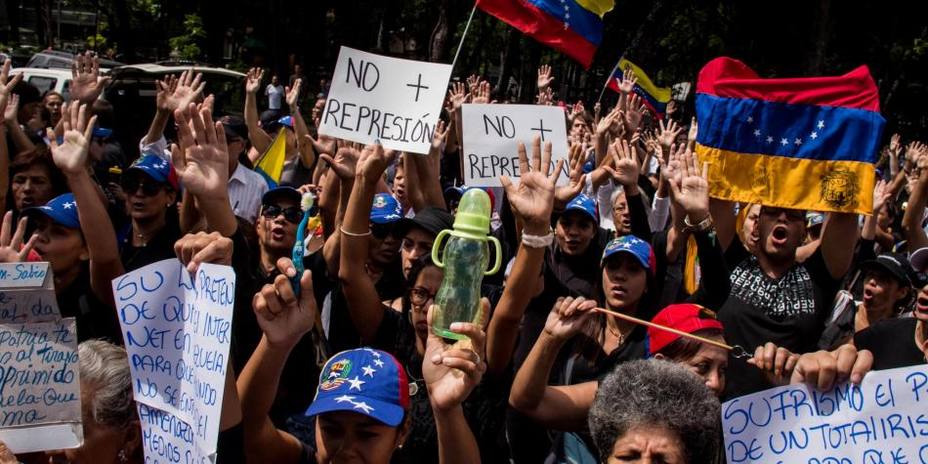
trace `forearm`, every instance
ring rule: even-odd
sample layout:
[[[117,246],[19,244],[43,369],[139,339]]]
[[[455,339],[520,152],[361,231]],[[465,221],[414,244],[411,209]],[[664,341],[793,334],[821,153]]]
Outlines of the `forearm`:
[[[451,409],[443,410],[433,407],[433,413],[438,439],[439,463],[444,464],[472,464],[481,463],[479,447],[463,413],[463,408],[459,405]]]
[[[259,126],[259,121],[256,100],[254,93],[246,92],[245,105],[245,120],[248,131],[249,140],[258,153],[264,153],[270,145],[272,141],[270,136]]]
[[[5,125],[12,140],[15,151],[14,156],[23,153],[30,152],[36,148],[18,123],[14,121],[10,122],[8,121]]]
[[[733,203],[725,200],[710,199],[710,210],[716,229],[717,236],[720,244],[723,250],[727,250],[736,234],[736,220],[734,212]]]
[[[431,206],[446,210],[446,205],[440,181],[440,170],[441,148],[438,148],[432,148],[427,158],[419,158],[418,154],[415,162],[418,173],[418,179],[421,189],[425,206]]]
[[[0,214],[4,214],[7,202],[7,193],[9,189],[10,180],[9,169],[10,158],[8,149],[6,133],[4,126],[0,125]]]
[[[553,338],[547,332],[543,331],[536,341],[525,361],[518,371],[512,385],[509,400],[510,405],[520,412],[531,416],[540,407],[545,395],[545,391],[551,371],[564,342]]]
[[[412,157],[420,155],[410,153],[406,153],[403,159],[403,171],[405,175],[406,187],[406,195],[414,211],[422,211],[425,207],[425,196],[420,184],[419,173],[418,169],[416,165],[417,163]]]
[[[595,155],[595,166],[599,167],[603,161],[606,157],[607,151],[607,147],[606,132],[597,132],[593,138],[593,144]]]
[[[877,219],[878,212],[874,210],[873,214],[866,216],[864,220],[863,226],[861,230],[861,239],[866,240],[875,240],[877,231]]]
[[[383,310],[380,299],[372,282],[365,269],[369,245],[369,214],[375,190],[376,180],[366,179],[363,174],[357,175],[341,229],[349,233],[342,232],[340,260],[338,276],[342,285],[351,319],[363,342],[368,344],[372,342],[383,319]]]
[[[201,217],[198,209],[196,205],[196,200],[186,189],[183,194],[179,218],[180,225],[182,233],[190,233],[201,222]]]
[[[903,233],[910,249],[914,250],[928,245],[928,238],[921,226],[925,208],[928,201],[928,169],[922,170],[922,172],[909,198],[908,205],[904,213],[901,224]]]
[[[832,277],[836,279],[842,278],[850,268],[859,234],[856,215],[847,213],[830,213],[822,231],[821,248],[826,266]]]
[[[659,189],[652,201],[652,208],[648,220],[649,226],[652,231],[658,231],[662,230],[666,227],[670,208],[670,199],[666,197],[661,196]]]
[[[206,220],[207,231],[214,231],[218,232],[225,237],[231,237],[237,230],[238,224],[230,204],[227,191],[223,190],[221,194],[214,197],[207,198],[203,197],[197,197],[197,204]]]
[[[91,289],[100,300],[114,306],[113,295],[110,282],[117,277],[125,272],[120,258],[115,231],[105,206],[103,193],[90,177],[87,171],[67,175],[68,184],[74,196],[82,232],[89,256],[90,278]]]
[[[149,144],[157,142],[163,135],[171,114],[168,112],[158,109],[154,116],[148,131],[141,141],[142,144]]]
[[[323,254],[327,267],[327,271],[331,277],[338,275],[340,254],[341,250],[341,233],[335,233],[327,238],[323,250]],[[334,217],[334,227],[336,231],[343,224],[346,207],[350,198],[350,192],[352,188],[352,184],[345,182],[340,182],[339,188],[340,192],[337,211]]]
[[[309,131],[304,119],[299,111],[298,106],[294,105],[291,109],[291,116],[293,120],[295,133],[302,164],[306,168],[311,170],[316,160],[316,153],[312,143],[306,140],[309,133]]]
[[[637,185],[634,185],[634,194],[629,195],[629,186],[624,186],[631,222],[631,231],[633,235],[645,241],[650,242],[652,234],[647,213],[644,202],[644,197],[638,193]]]

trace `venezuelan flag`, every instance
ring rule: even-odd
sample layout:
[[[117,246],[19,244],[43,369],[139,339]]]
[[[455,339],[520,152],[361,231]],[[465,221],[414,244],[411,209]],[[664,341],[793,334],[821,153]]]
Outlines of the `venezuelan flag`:
[[[285,160],[286,148],[285,128],[282,127],[272,143],[264,154],[259,159],[255,166],[255,171],[262,175],[270,188],[276,188],[280,181]]]
[[[608,87],[616,92],[620,92],[618,84],[622,79],[624,71],[629,70],[637,77],[637,82],[634,87],[635,93],[642,97],[645,104],[655,115],[659,119],[663,119],[666,113],[666,106],[670,101],[672,94],[671,88],[663,87],[657,87],[650,79],[643,69],[622,57],[619,62],[613,75],[608,82]]]
[[[885,121],[879,112],[879,97],[877,89],[867,67],[862,66],[842,76],[803,78],[762,79],[742,62],[723,56],[710,62],[698,73],[696,111],[699,124],[696,151],[701,161],[710,162],[710,195],[717,198],[786,208],[871,214],[877,151]]]
[[[596,50],[602,41],[603,27],[602,17],[614,7],[614,0],[477,0],[477,6],[484,11],[511,25],[536,40],[560,51],[589,68]]]

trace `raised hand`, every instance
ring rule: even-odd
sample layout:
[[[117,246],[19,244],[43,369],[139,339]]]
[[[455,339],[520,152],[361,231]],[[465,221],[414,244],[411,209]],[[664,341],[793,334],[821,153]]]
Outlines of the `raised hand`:
[[[614,162],[614,166],[603,166],[604,169],[611,174],[614,180],[626,188],[631,188],[637,185],[638,178],[640,174],[640,167],[638,161],[635,147],[626,140],[622,139],[614,142],[608,150],[612,157]]]
[[[550,65],[542,65],[538,68],[537,83],[537,89],[540,91],[550,86],[554,79],[552,73],[552,69]]]
[[[901,153],[902,149],[901,141],[901,137],[899,133],[895,133],[891,136],[889,148],[891,152],[897,155]]]
[[[286,101],[290,109],[291,113],[298,111],[298,105],[301,89],[302,79],[297,78],[294,82],[293,87],[286,87]]]
[[[674,121],[669,119],[666,124],[666,126],[663,120],[659,121],[660,132],[657,138],[659,143],[665,149],[669,149],[672,144],[675,143],[677,136],[682,132],[683,128]]]
[[[201,263],[208,263],[226,265],[232,265],[233,243],[231,239],[223,236],[217,232],[199,232],[185,235],[175,242],[174,251],[179,261],[184,264],[188,272],[195,273]]]
[[[552,144],[547,141],[542,152],[540,138],[536,136],[533,140],[531,161],[529,160],[523,143],[519,141],[518,148],[520,175],[520,182],[516,187],[508,176],[500,176],[500,181],[505,191],[514,214],[520,218],[526,225],[546,230],[550,229],[550,218],[552,210],[556,183],[563,165],[563,160],[559,160],[551,173]]]
[[[429,331],[423,358],[422,375],[426,383],[432,408],[445,411],[460,405],[480,382],[487,367],[485,360],[486,334],[480,326],[470,323],[456,322],[449,327],[451,331],[467,336],[469,340],[449,345],[440,337]],[[489,313],[489,301],[485,298],[480,301],[485,315]],[[431,305],[428,312],[428,325],[432,325],[432,316],[435,306]]]
[[[4,121],[9,124],[17,123],[18,111],[20,98],[18,94],[10,94],[5,105],[4,110]]]
[[[621,92],[625,94],[628,94],[632,92],[637,81],[637,77],[631,69],[626,69],[623,73],[623,77],[618,83],[618,87]]]
[[[266,284],[253,298],[252,304],[258,324],[261,328],[268,343],[272,347],[282,349],[290,349],[308,332],[312,329],[318,313],[313,288],[311,271],[304,271],[300,279],[301,292],[298,299],[289,280],[297,274],[290,258],[280,258],[276,264],[280,273],[271,284]]]
[[[194,195],[221,198],[228,192],[229,158],[224,128],[220,122],[213,123],[210,109],[191,104],[185,109],[177,109],[174,114],[178,130],[178,144],[172,144],[172,158],[177,175],[184,188]]]
[[[560,206],[564,206],[572,199],[582,192],[585,185],[586,176],[583,172],[584,156],[584,151],[582,145],[578,143],[575,143],[570,146],[568,158],[569,168],[569,185],[557,187],[555,191],[555,201]]]
[[[74,102],[63,106],[62,113],[63,142],[59,144],[57,137],[51,128],[45,128],[51,150],[54,163],[63,172],[67,175],[79,174],[88,170],[88,155],[91,136],[97,117],[93,116],[87,121],[88,112],[87,105]]]
[[[0,108],[6,109],[11,95],[12,90],[22,79],[22,75],[21,73],[9,78],[9,73],[11,66],[11,59],[6,59],[0,69]],[[16,95],[18,105],[18,94],[17,97]]]
[[[157,104],[159,110],[172,112],[180,108],[185,108],[190,104],[195,102],[202,94],[206,84],[202,79],[202,73],[196,73],[195,77],[193,71],[183,71],[178,79],[173,76],[169,76],[163,81],[156,81],[156,86],[158,87]]]
[[[548,316],[543,330],[545,334],[557,340],[565,341],[584,330],[590,325],[596,304],[595,300],[589,300],[579,296],[575,299],[571,297],[567,297],[558,299]]]
[[[97,99],[111,79],[110,77],[100,77],[99,72],[99,59],[91,55],[90,51],[85,53],[76,55],[72,65],[72,77],[69,88],[70,98],[84,104],[91,104]]]
[[[251,68],[246,75],[246,92],[247,92],[253,95],[257,93],[260,89],[262,81],[264,74],[264,70],[260,68]]]
[[[490,85],[488,81],[482,81],[471,90],[472,98],[472,102],[475,104],[485,104],[490,103],[490,98],[491,94]]]
[[[365,146],[361,153],[357,166],[357,172],[364,174],[365,178],[368,182],[376,182],[383,174],[389,165],[393,163],[399,153],[392,150],[384,150],[383,146],[378,143]]]
[[[875,185],[873,193],[873,214],[875,215],[879,213],[884,207],[892,196],[892,192],[888,189],[889,183],[884,180],[880,180]]]
[[[549,86],[539,92],[536,98],[537,104],[549,106],[553,104],[554,95],[552,90]]]
[[[689,143],[695,143],[698,133],[698,124],[696,118],[692,116],[691,123],[688,130],[688,134],[687,138]]]
[[[614,131],[619,124],[623,119],[623,112],[618,107],[611,109],[613,110],[598,122],[595,131],[597,135],[602,135],[610,131]]]
[[[434,130],[431,144],[431,148],[433,151],[437,150],[439,157],[444,148],[449,133],[450,125],[445,123],[443,120],[439,120]]]
[[[448,94],[448,99],[451,105],[452,111],[456,111],[460,109],[463,104],[467,101],[469,95],[466,91],[464,84],[458,82],[454,82],[451,87]]]
[[[467,90],[469,93],[473,93],[479,85],[481,81],[480,75],[472,74],[466,78]]]
[[[640,124],[644,114],[647,110],[646,106],[642,103],[641,97],[634,93],[630,93],[627,98],[626,101],[625,122],[627,133],[631,133],[635,132]]]
[[[356,166],[360,157],[360,153],[356,149],[346,146],[340,147],[334,157],[327,154],[321,154],[320,158],[327,163],[334,173],[343,181],[353,182],[354,178]]]
[[[7,263],[25,261],[29,253],[32,249],[37,239],[37,235],[33,234],[25,244],[23,245],[28,219],[25,215],[20,219],[14,232],[12,231],[13,211],[7,211],[4,216],[0,230],[0,262]]]
[[[690,222],[694,224],[700,222],[709,215],[709,206],[708,163],[703,163],[701,172],[696,157],[691,151],[687,150],[679,161],[680,172],[670,184],[672,200],[683,208]]]

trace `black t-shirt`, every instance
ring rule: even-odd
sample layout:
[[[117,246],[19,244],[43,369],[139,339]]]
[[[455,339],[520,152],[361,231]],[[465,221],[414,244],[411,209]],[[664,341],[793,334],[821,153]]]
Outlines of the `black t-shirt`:
[[[582,296],[586,298],[593,298],[597,280],[601,275],[599,264],[604,249],[610,238],[610,232],[599,227],[597,235],[593,237],[587,249],[581,256],[569,256],[560,251],[556,241],[550,246],[546,252],[544,265],[545,291],[561,296]]]
[[[97,298],[91,287],[88,268],[84,267],[76,280],[66,287],[60,290],[57,295],[57,303],[62,317],[75,317],[78,343],[91,339],[106,339],[118,345],[123,345],[123,339],[115,308]]]
[[[132,238],[134,231],[129,223],[119,238],[120,252],[122,262],[126,272],[130,272],[150,264],[176,257],[174,250],[174,244],[182,236],[178,224],[169,220],[162,229],[157,232],[145,246],[139,247],[132,246]]]
[[[874,359],[873,370],[879,370],[918,365],[926,363],[925,354],[916,346],[915,336],[918,320],[914,318],[894,318],[881,321],[855,334],[854,343],[857,348],[870,350],[873,354]]]
[[[799,354],[817,350],[817,343],[824,329],[824,324],[841,281],[831,277],[820,249],[803,263],[797,263],[778,279],[769,278],[761,268],[755,256],[750,256],[735,267],[730,276],[731,288],[728,298],[719,310],[718,317],[724,326],[728,344],[740,346],[752,353],[756,347],[770,342]],[[725,397],[732,398],[759,391],[771,387],[760,371],[743,360],[730,357]],[[741,243],[734,241],[731,246],[740,247]]]

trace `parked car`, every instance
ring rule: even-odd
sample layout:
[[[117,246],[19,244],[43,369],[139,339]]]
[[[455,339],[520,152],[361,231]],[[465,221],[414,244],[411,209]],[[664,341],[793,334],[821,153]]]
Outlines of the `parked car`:
[[[73,53],[61,51],[49,50],[45,50],[40,52],[35,53],[29,61],[26,66],[34,68],[51,68],[49,69],[59,68],[70,69],[75,57]],[[123,65],[123,63],[111,60],[100,58],[100,65],[101,69],[106,70]]]
[[[23,74],[23,80],[39,89],[39,95],[44,95],[49,91],[55,91],[63,95],[66,101],[69,95],[69,86],[71,78],[71,71],[63,69],[23,68],[15,68],[11,70],[11,75]]]

